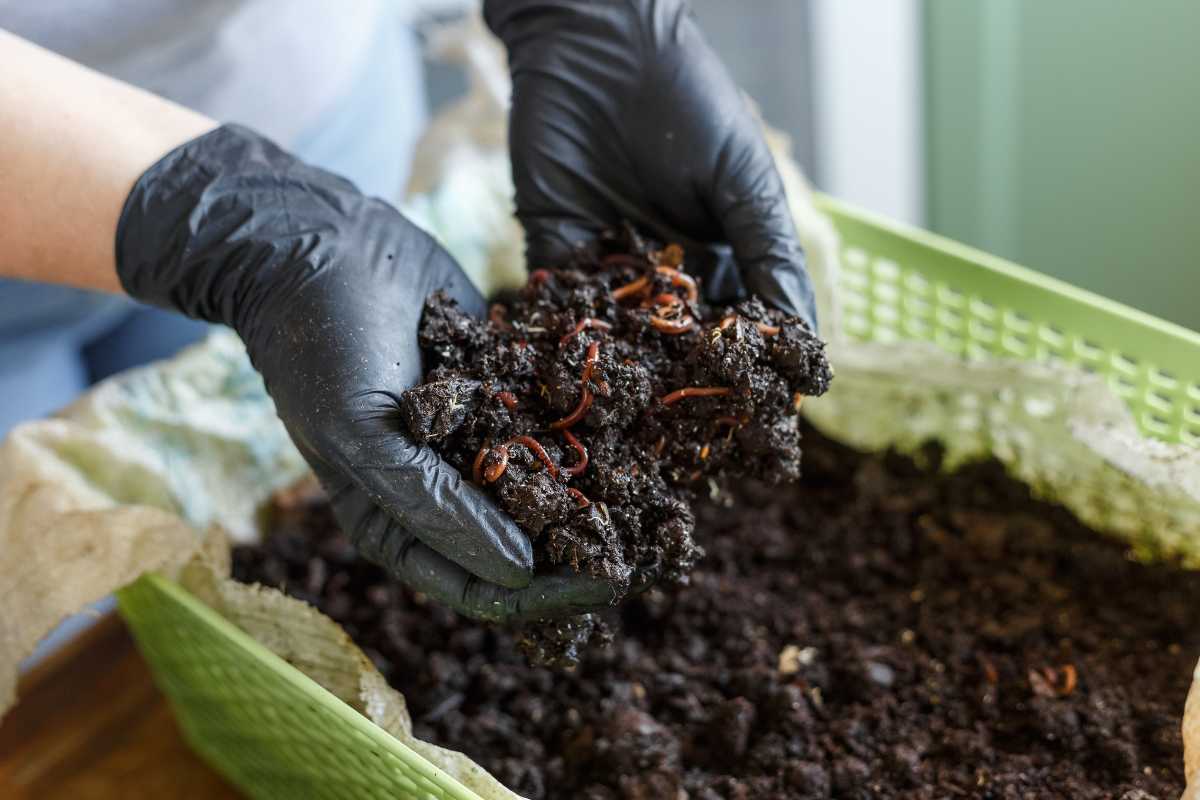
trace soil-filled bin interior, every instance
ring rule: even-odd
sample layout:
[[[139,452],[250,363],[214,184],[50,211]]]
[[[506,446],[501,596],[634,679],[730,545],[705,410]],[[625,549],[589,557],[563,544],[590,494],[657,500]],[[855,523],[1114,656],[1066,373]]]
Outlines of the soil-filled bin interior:
[[[917,461],[896,455],[863,455],[805,430],[805,477],[799,483],[776,487],[745,480],[697,504],[694,536],[705,551],[686,586],[663,585],[628,599],[610,613],[611,644],[587,649],[570,672],[530,666],[511,631],[471,622],[386,579],[381,570],[358,559],[334,523],[323,498],[292,496],[277,503],[266,543],[235,551],[235,578],[281,587],[336,619],[407,699],[417,736],[468,754],[516,792],[531,798],[636,799],[956,797],[1172,798],[1183,788],[1180,716],[1200,646],[1195,619],[1200,603],[1200,576],[1170,566],[1135,564],[1122,544],[1088,529],[1061,507],[1038,501],[993,461],[941,473],[935,446]]]

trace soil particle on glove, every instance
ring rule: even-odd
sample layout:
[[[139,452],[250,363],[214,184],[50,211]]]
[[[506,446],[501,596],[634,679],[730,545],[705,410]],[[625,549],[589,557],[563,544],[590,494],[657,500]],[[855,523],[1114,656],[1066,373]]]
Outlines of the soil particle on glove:
[[[804,397],[824,394],[832,377],[822,343],[802,321],[753,300],[731,307],[713,307],[701,302],[700,286],[685,270],[679,246],[654,249],[628,232],[602,239],[593,251],[579,253],[567,268],[535,271],[526,286],[493,306],[487,320],[469,318],[446,294],[434,294],[426,304],[419,335],[427,369],[426,382],[401,394],[401,409],[412,438],[431,447],[494,498],[532,539],[538,571],[573,570],[611,581],[617,599],[636,581],[684,582],[702,553],[694,539],[693,497],[719,490],[731,479],[748,475],[773,485],[797,479],[801,460],[798,412]],[[532,628],[528,648],[532,658],[577,652],[582,627]],[[553,645],[554,630],[572,634],[572,640]]]
[[[1086,528],[1064,509],[1031,499],[1030,491],[991,461],[940,474],[932,448],[920,465],[905,457],[861,455],[805,431],[805,481],[783,488],[748,482],[696,508],[696,540],[708,550],[687,587],[660,587],[632,597],[606,616],[616,637],[609,648],[585,650],[578,668],[566,673],[529,666],[513,633],[464,619],[387,579],[382,570],[357,559],[322,502],[279,510],[267,545],[235,551],[235,576],[284,588],[336,618],[407,698],[417,736],[466,753],[519,794],[535,799],[736,798],[1175,798],[1183,787],[1180,718],[1200,644],[1194,611],[1200,607],[1200,574],[1131,562],[1125,547]]]

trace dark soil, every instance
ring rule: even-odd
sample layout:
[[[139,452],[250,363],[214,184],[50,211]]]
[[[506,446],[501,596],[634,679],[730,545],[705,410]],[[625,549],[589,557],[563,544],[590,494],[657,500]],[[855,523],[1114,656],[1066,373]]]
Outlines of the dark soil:
[[[610,648],[589,650],[573,673],[530,667],[510,632],[465,620],[386,579],[382,571],[355,558],[324,504],[292,501],[275,516],[274,533],[264,546],[235,552],[236,577],[284,587],[338,620],[408,700],[417,736],[467,753],[518,793],[534,798],[713,800],[717,798],[1173,798],[1183,789],[1180,717],[1200,644],[1194,617],[1200,604],[1200,575],[1131,561],[1124,546],[1088,530],[1064,509],[1031,499],[1029,490],[989,462],[941,475],[932,449],[923,467],[902,456],[863,456],[806,431],[806,480],[783,489],[752,482],[697,507],[696,537],[708,553],[693,571],[690,587],[661,587],[630,598],[610,615],[616,636]]]
[[[701,288],[684,270],[683,251],[672,245],[657,251],[629,233],[603,239],[594,252],[580,252],[567,269],[535,270],[525,288],[493,306],[489,320],[473,320],[442,293],[427,301],[419,335],[428,372],[425,383],[403,393],[400,406],[413,439],[428,444],[479,486],[486,487],[533,541],[537,570],[574,569],[612,582],[619,598],[637,578],[682,582],[702,552],[693,541],[693,496],[716,490],[732,477],[749,475],[771,484],[797,479],[801,457],[797,413],[804,397],[824,394],[832,377],[822,342],[799,320],[752,300],[730,308],[703,304]],[[541,640],[552,652],[562,625],[541,630]]]

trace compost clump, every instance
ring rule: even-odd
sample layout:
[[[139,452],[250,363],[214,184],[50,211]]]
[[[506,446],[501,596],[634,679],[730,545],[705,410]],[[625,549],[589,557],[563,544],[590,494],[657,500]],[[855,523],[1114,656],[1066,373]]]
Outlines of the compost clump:
[[[526,286],[495,303],[484,321],[465,314],[448,295],[436,293],[427,300],[419,334],[427,369],[424,383],[401,394],[401,411],[413,440],[430,446],[477,485],[489,492],[532,540],[538,571],[569,569],[611,582],[618,598],[636,584],[654,581],[684,583],[703,552],[694,539],[693,497],[719,491],[731,478],[747,476],[778,485],[800,476],[801,454],[798,415],[804,398],[825,393],[832,377],[822,342],[803,321],[753,299],[721,308],[703,302],[700,284],[686,270],[683,250],[674,244],[659,248],[624,230],[580,251],[565,268],[533,271]],[[570,665],[590,624],[577,621],[530,629],[528,641],[531,656]]]

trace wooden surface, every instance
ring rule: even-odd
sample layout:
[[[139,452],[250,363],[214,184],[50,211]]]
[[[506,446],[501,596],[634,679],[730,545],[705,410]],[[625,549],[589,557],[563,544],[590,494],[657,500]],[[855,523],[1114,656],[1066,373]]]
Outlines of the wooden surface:
[[[18,705],[0,722],[0,798],[7,800],[93,800],[155,798],[175,798],[179,800],[224,800],[241,796],[187,748],[163,695],[159,692],[121,620],[113,613],[28,674],[21,682]]]

